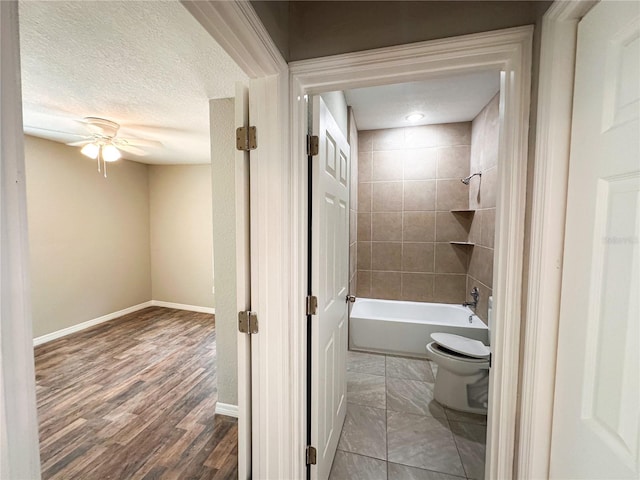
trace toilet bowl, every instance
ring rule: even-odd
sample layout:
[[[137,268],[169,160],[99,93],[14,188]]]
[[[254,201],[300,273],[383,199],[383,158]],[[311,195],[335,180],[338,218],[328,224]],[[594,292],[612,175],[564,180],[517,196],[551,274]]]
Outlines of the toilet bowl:
[[[435,382],[434,397],[441,405],[460,411],[487,415],[489,361],[489,352],[487,347],[474,340],[486,349],[486,354],[482,357],[469,355],[460,351],[455,351],[447,346],[452,342],[462,344],[470,339],[456,335],[434,333],[431,337],[435,340],[427,345],[427,357],[438,365],[438,369]]]
[[[446,333],[434,333],[430,335],[433,341],[426,346],[427,357],[438,365],[438,369],[435,381],[434,398],[441,404],[451,409],[478,414],[487,414],[490,355],[489,347],[476,340],[457,335]],[[492,300],[490,296],[489,303],[490,307],[488,314],[490,328],[492,321]]]

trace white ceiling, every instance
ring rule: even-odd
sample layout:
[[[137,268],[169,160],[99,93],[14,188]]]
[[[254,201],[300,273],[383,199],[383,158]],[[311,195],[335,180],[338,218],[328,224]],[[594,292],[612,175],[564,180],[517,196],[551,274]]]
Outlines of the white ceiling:
[[[148,156],[140,157],[124,154],[125,158],[155,164],[210,163],[208,99],[233,97],[235,81],[244,81],[248,78],[197,21],[176,1],[131,2],[47,1],[40,2],[20,1],[20,23],[23,101],[25,133],[66,143],[78,140],[76,136],[58,134],[32,128],[36,127],[85,135],[85,127],[77,121],[87,116],[103,117],[121,124],[119,136],[144,138],[161,142],[163,147],[148,148]]]
[[[477,73],[463,74],[417,82],[362,88],[345,91],[347,105],[352,106],[358,130],[368,130],[403,127],[411,125],[422,125],[471,121],[499,90],[499,71],[486,71]],[[406,120],[407,116],[414,112],[422,113],[425,117],[413,123]]]

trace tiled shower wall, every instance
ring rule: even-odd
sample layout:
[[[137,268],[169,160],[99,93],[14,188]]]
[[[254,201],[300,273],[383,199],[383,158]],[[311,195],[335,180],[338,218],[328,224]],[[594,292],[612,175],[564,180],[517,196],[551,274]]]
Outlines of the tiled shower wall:
[[[467,271],[471,247],[450,244],[450,242],[467,242],[472,216],[467,213],[453,213],[452,210],[467,210],[469,206],[469,188],[459,180],[469,174],[471,135],[471,122],[424,126],[359,132],[358,144],[357,241],[357,297],[452,303],[461,303],[466,299]]]
[[[357,173],[358,163],[358,133],[353,112],[349,106],[348,111],[348,140],[350,147],[350,193],[349,230],[349,291],[351,295],[355,295],[357,287],[357,272],[356,268],[357,250],[357,238],[356,233],[358,177]]]
[[[472,133],[470,167],[470,173],[482,172],[482,178],[474,177],[471,181],[469,188],[469,207],[476,210],[470,228],[469,241],[475,244],[471,251],[467,279],[467,292],[476,285],[480,292],[480,299],[477,313],[486,323],[487,319],[487,299],[492,294],[496,204],[497,182],[497,169],[499,134],[499,94],[497,94],[484,108],[472,122]]]

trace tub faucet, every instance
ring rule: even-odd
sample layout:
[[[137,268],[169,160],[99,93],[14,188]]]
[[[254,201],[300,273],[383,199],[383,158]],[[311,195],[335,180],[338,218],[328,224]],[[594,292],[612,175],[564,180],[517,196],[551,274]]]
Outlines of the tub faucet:
[[[473,301],[471,302],[465,302],[461,305],[471,307],[474,309],[476,309],[478,303],[479,295],[479,291],[477,287],[473,287],[470,293],[470,295],[473,299]]]

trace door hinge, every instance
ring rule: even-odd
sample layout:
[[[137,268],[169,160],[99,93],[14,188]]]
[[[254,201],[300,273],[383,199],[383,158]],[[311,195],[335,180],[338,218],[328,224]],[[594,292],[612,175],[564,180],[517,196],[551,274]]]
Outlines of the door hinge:
[[[315,447],[311,446],[307,446],[306,449],[306,464],[309,465],[316,465],[317,461],[317,451]]]
[[[309,135],[307,137],[307,153],[309,156],[313,156],[318,155],[319,151],[319,136]]]
[[[493,367],[492,366],[492,354],[490,351],[489,358],[489,368]]]
[[[258,318],[256,312],[248,311],[242,311],[238,313],[238,328],[241,333],[256,334],[258,333]]]
[[[253,150],[257,148],[257,131],[255,126],[251,126],[247,127],[240,127],[236,129],[236,146],[237,150],[246,151]]]
[[[306,314],[309,315],[315,315],[317,314],[317,310],[318,302],[317,297],[313,296],[308,296],[306,299]]]

